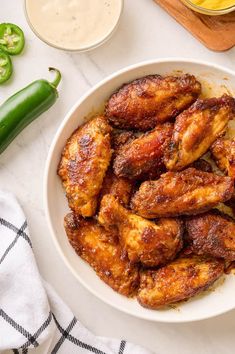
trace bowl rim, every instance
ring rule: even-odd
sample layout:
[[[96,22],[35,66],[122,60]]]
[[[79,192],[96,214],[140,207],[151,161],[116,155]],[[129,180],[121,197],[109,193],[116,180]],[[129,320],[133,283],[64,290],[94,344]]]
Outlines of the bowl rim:
[[[205,15],[217,16],[230,13],[230,12],[234,11],[235,7],[235,5],[231,5],[220,9],[212,9],[208,8],[195,4],[190,0],[182,0],[182,1],[187,7],[196,12],[201,13]]]
[[[78,99],[68,111],[58,128],[50,146],[44,170],[43,183],[43,202],[45,214],[51,237],[59,254],[66,266],[77,280],[92,294],[105,303],[122,312],[135,317],[153,322],[172,323],[183,323],[194,322],[211,318],[227,313],[235,308],[235,302],[233,307],[223,310],[215,310],[213,314],[195,317],[191,319],[185,319],[177,318],[170,320],[169,319],[149,318],[148,314],[137,314],[130,311],[126,308],[124,309],[110,300],[105,298],[101,295],[88,284],[83,279],[73,268],[69,263],[61,248],[57,239],[56,232],[53,227],[50,215],[49,204],[49,199],[48,180],[52,158],[57,141],[65,126],[71,117],[73,113],[85,99],[98,89],[108,82],[122,74],[135,69],[155,64],[170,63],[188,63],[201,65],[223,71],[228,74],[235,77],[235,71],[226,67],[206,61],[183,57],[165,57],[157,59],[153,59],[136,63],[125,67],[109,75],[93,86]]]

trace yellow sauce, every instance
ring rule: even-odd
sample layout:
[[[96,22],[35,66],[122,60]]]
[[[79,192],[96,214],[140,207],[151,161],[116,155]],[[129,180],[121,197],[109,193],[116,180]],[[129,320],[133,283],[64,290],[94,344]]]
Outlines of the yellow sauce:
[[[203,8],[211,10],[219,10],[226,9],[230,7],[235,6],[235,0],[190,0],[192,4],[194,4]]]

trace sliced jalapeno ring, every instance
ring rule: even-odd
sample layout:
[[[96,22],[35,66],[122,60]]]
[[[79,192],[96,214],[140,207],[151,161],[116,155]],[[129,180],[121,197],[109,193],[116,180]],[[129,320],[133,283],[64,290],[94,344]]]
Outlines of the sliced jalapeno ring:
[[[12,68],[12,64],[11,59],[8,54],[0,50],[0,84],[1,84],[7,81],[11,76],[13,70]]]
[[[17,25],[9,23],[1,23],[0,26],[0,49],[11,55],[16,55],[21,53],[24,47],[25,41],[23,32]]]

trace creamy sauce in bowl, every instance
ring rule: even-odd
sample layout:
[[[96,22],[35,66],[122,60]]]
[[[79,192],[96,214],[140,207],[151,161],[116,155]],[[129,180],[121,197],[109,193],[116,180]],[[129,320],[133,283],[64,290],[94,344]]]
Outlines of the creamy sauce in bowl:
[[[122,11],[123,4],[123,0],[25,0],[26,13],[31,26],[35,33],[43,40],[49,44],[62,49],[73,50],[87,50],[97,46],[110,37],[117,25]]]

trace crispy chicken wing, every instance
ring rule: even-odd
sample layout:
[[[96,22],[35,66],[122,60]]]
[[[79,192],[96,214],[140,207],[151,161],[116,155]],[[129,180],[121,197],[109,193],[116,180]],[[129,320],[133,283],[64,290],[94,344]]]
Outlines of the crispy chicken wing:
[[[94,215],[96,208],[98,195],[102,186],[103,179],[111,158],[110,136],[111,128],[103,116],[98,116],[77,129],[68,140],[62,154],[61,160],[58,169],[58,174],[61,178],[64,186],[69,203],[70,208],[75,212],[80,215],[87,217]]]
[[[213,284],[223,273],[224,269],[224,265],[223,261],[199,256],[192,256],[186,257],[179,258],[167,265],[157,270],[145,270],[140,273],[140,286],[138,294],[138,301],[143,306],[152,309],[158,309],[164,306],[183,300],[185,300],[203,291]]]
[[[113,240],[113,234],[110,238],[110,231],[107,231],[94,220],[90,219],[86,220],[79,216],[77,216],[72,212],[65,217],[65,222],[64,222],[66,233],[71,244],[80,257],[90,264],[90,265],[101,279],[116,291],[127,296],[133,296],[136,292],[139,282],[138,268],[130,262],[125,253],[118,244],[113,243],[108,240]]]
[[[163,156],[172,134],[173,126],[170,122],[165,124],[159,125],[153,130],[142,135],[129,143],[125,144],[120,150],[116,157],[115,157],[113,166],[115,174],[120,177],[126,177],[130,179],[150,179],[158,177],[164,170]]]
[[[133,186],[133,182],[128,179],[120,177],[120,178],[115,175],[111,169],[112,168],[109,168],[104,178],[103,183],[102,189],[100,195],[100,200],[102,199],[104,195],[109,194],[113,195],[114,196],[118,199],[120,203],[127,206],[129,203],[131,196]]]
[[[183,111],[176,119],[173,134],[165,159],[165,164],[168,170],[181,170],[203,155],[210,147],[211,145],[225,129],[229,120],[235,117],[235,99],[232,97],[225,94],[219,98],[212,98],[203,100],[199,99],[187,110]]]
[[[114,151],[114,155],[116,155],[119,151],[125,144],[129,143],[136,138],[136,134],[132,131],[122,131],[114,129],[112,134],[111,137],[111,144]]]
[[[219,211],[212,211],[207,213],[192,217],[186,220],[186,225],[187,233],[186,239],[190,246],[190,247],[195,254],[211,256],[219,258],[223,258],[228,261],[235,261],[235,223],[233,219],[228,216],[218,212]]]
[[[182,246],[182,225],[180,221],[176,219],[163,219],[159,220],[155,223],[145,219],[132,213],[126,209],[111,195],[105,195],[101,203],[101,206],[98,218],[99,223],[108,229],[115,226],[118,230],[120,242],[123,248],[127,251],[129,259],[134,262],[140,262],[144,265],[150,267],[165,263],[170,260],[173,259]]]
[[[215,141],[210,150],[212,154],[212,156],[216,163],[219,169],[220,169],[234,179],[235,179],[235,138],[231,140],[222,138],[220,138]]]
[[[217,175],[197,170],[193,168],[189,168],[181,172],[168,172],[155,181],[147,181],[142,183],[139,190],[135,194],[131,202],[131,207],[137,214],[147,218],[164,217],[183,215],[192,215],[201,213],[210,209],[219,203],[230,199],[234,190],[233,182],[232,178]]]
[[[135,129],[145,131],[154,128],[158,123],[162,123],[177,115],[177,114],[190,106],[198,97],[201,91],[201,85],[194,76],[186,74],[182,76],[176,77],[173,76],[163,77],[159,75],[152,75],[140,78],[122,86],[117,92],[112,95],[106,105],[105,113],[111,123],[116,127],[126,129]]]

